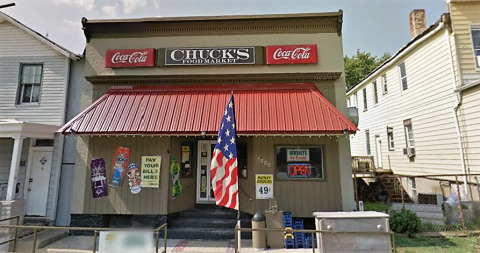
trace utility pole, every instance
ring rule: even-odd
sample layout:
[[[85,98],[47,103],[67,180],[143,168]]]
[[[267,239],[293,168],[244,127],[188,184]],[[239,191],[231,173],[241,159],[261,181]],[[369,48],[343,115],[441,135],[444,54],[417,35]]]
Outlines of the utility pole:
[[[0,5],[0,9],[4,8],[11,7],[15,6],[15,3],[10,3],[8,4]]]

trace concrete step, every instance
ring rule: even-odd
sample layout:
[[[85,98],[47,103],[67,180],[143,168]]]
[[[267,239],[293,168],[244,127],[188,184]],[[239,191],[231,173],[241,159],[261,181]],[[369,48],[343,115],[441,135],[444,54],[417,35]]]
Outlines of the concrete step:
[[[173,228],[168,228],[168,239],[185,239],[218,240],[233,240],[235,237],[235,233],[234,228],[192,228],[190,227],[186,228],[178,227]],[[242,239],[251,239],[251,233],[242,233]]]
[[[68,230],[43,230],[37,234],[37,239],[35,248],[38,249],[43,247],[49,244],[59,240],[68,236],[69,232]],[[26,237],[22,238],[18,241],[17,246],[16,252],[31,252],[33,245],[34,239],[34,235],[31,235]]]
[[[213,228],[234,228],[237,222],[235,219],[218,219],[198,218],[183,218],[179,219],[175,219],[169,222],[168,226],[173,228],[176,227],[186,227],[186,226],[194,228],[196,227]]]
[[[178,213],[177,216],[183,218],[205,218],[224,219],[236,219],[237,217],[237,212],[235,211],[224,209],[191,209],[193,210],[189,210]]]

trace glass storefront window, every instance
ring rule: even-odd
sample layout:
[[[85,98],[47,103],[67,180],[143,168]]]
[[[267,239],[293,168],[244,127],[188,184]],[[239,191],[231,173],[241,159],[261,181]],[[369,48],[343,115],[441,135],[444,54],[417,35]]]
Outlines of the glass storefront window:
[[[323,158],[322,147],[316,146],[281,146],[276,148],[276,154],[277,179],[324,179],[323,166]]]

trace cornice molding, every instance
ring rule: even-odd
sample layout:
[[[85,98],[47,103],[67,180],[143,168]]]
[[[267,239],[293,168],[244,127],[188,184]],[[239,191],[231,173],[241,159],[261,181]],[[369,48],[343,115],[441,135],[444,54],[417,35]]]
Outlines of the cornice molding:
[[[144,76],[133,75],[125,76],[91,76],[85,77],[87,81],[95,85],[157,85],[174,84],[178,85],[199,84],[223,84],[268,83],[298,83],[326,81],[335,81],[341,76],[341,72],[313,72],[308,73],[277,73],[255,74],[241,74],[219,75],[166,75]]]

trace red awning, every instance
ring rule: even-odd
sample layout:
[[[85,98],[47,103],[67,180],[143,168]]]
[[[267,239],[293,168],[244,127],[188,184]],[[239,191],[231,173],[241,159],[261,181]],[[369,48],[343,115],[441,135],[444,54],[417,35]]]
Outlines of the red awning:
[[[230,95],[233,91],[234,97],[237,134],[241,135],[254,134],[341,134],[348,130],[351,134],[359,129],[337,110],[318,90],[314,84],[301,84],[223,85],[208,86],[204,85],[178,86],[148,86],[116,87],[111,89],[88,108],[62,127],[59,131],[65,134],[118,135],[130,134],[163,135],[200,135],[203,131],[207,134],[216,134],[220,126],[221,118]]]

